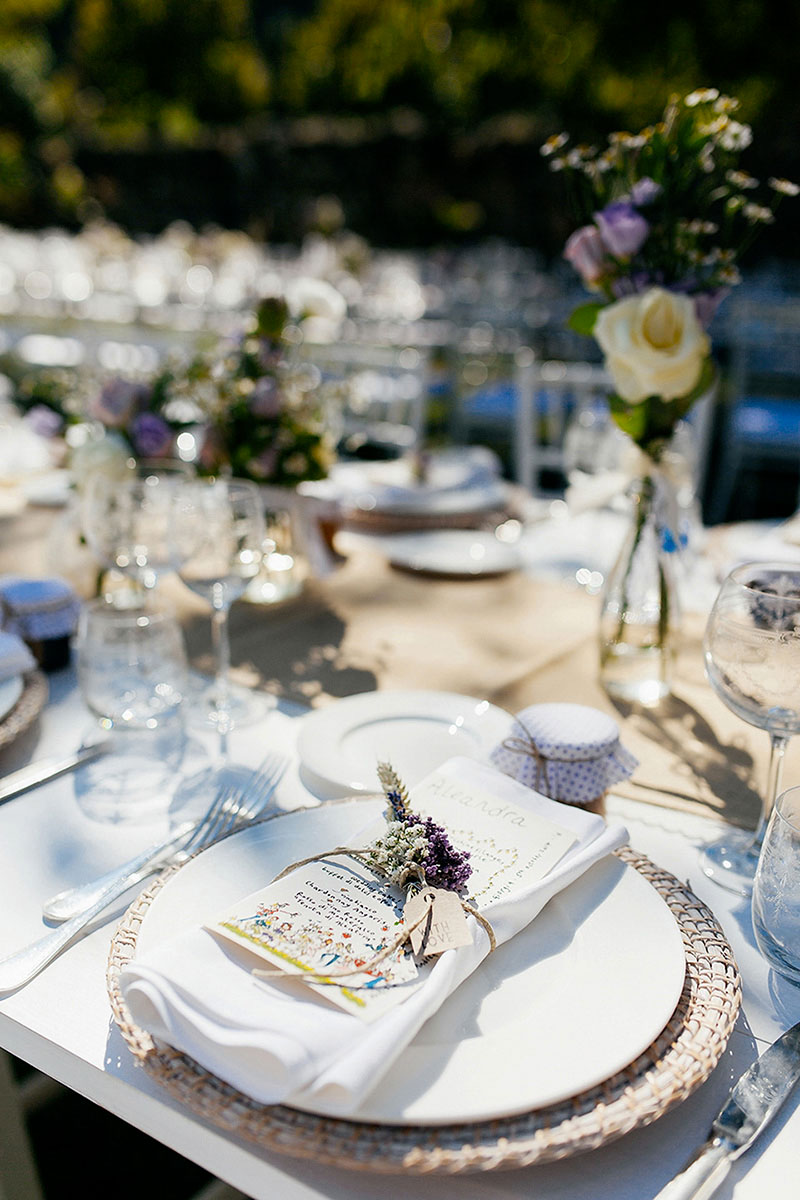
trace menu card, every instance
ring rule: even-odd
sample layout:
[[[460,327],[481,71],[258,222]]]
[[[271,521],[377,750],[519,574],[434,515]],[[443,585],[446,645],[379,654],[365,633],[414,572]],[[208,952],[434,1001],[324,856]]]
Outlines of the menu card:
[[[276,967],[283,974],[299,978],[326,999],[369,1022],[409,997],[424,984],[430,965],[417,962],[405,943],[382,955],[403,929],[404,890],[390,885],[356,858],[324,855],[248,896],[207,926],[210,932],[246,947],[269,965],[271,981]],[[409,792],[409,809],[423,818],[429,816],[445,828],[453,846],[470,852],[471,875],[467,885],[469,903],[481,910],[501,901],[511,902],[553,868],[576,840],[572,832],[551,821],[437,770]],[[385,832],[386,821],[372,822],[349,846],[363,851]]]

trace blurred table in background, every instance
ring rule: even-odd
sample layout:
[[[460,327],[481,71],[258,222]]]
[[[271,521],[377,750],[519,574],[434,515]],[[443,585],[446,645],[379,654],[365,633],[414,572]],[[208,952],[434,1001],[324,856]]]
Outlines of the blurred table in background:
[[[570,578],[536,577],[535,557],[528,558],[525,569],[493,577],[461,579],[436,578],[394,568],[361,538],[357,549],[324,579],[310,578],[300,596],[274,605],[235,603],[230,616],[234,680],[310,706],[323,705],[338,697],[375,689],[424,688],[451,691],[488,700],[513,713],[535,702],[565,701],[589,705],[611,713],[620,723],[622,739],[641,763],[624,792],[649,803],[719,816],[745,826],[755,827],[767,769],[768,737],[735,718],[711,690],[704,677],[702,649],[706,597],[686,615],[673,696],[657,708],[620,707],[612,702],[598,683],[596,630],[600,600]],[[45,553],[51,526],[60,514],[31,506],[22,514],[0,522],[0,572],[35,576],[53,573]],[[210,670],[212,661],[207,607],[175,578],[163,582],[163,597],[176,605],[181,617],[190,658],[196,668]],[[787,784],[800,780],[800,746],[789,743],[784,777]],[[8,750],[0,769],[12,769]],[[566,531],[553,530],[563,544]]]

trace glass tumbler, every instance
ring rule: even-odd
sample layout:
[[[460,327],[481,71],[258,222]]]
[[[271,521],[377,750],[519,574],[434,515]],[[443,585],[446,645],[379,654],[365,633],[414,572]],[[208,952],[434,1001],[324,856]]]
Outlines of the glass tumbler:
[[[103,599],[85,604],[79,620],[77,642],[79,684],[86,704],[106,728],[127,729],[155,729],[178,716],[186,686],[187,662],[181,629],[175,616],[169,610],[151,607],[120,607]]]
[[[769,820],[759,858],[752,892],[752,920],[755,938],[763,956],[776,971],[794,983],[800,985],[800,785],[782,791],[776,802]]]

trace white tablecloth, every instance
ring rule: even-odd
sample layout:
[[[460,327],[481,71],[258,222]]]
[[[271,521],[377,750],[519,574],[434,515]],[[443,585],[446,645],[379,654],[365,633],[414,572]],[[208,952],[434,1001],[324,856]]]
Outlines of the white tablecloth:
[[[725,1056],[713,1075],[692,1097],[654,1123],[592,1153],[558,1163],[522,1171],[471,1176],[389,1179],[344,1171],[268,1153],[223,1132],[206,1128],[139,1070],[111,1019],[105,985],[105,963],[114,922],[107,921],[70,949],[24,989],[0,1001],[0,1044],[191,1158],[257,1200],[361,1197],[371,1200],[377,1192],[420,1200],[481,1200],[535,1196],[539,1200],[649,1200],[702,1141],[731,1084],[765,1046],[800,1017],[800,990],[769,971],[753,944],[747,903],[713,885],[700,872],[696,850],[720,831],[717,822],[611,796],[608,809],[628,826],[633,846],[689,884],[716,913],[734,949],[744,981],[744,1008]],[[79,806],[72,775],[48,784],[0,807],[0,953],[10,952],[43,932],[40,902],[55,891],[108,868],[153,840],[165,826],[165,817],[112,826],[90,818]],[[720,1191],[720,1200],[793,1200],[797,1192],[797,1146],[800,1142],[800,1109],[794,1096],[755,1148],[738,1161]],[[70,672],[52,678],[52,697],[41,722],[38,744],[3,758],[3,770],[19,765],[24,757],[60,752],[76,744],[90,720],[77,698]],[[241,730],[232,740],[233,755],[254,765],[270,745],[293,748],[298,719],[277,709],[260,725]],[[293,768],[278,789],[280,805],[289,809],[313,801]],[[587,998],[587,1021],[594,1018]]]

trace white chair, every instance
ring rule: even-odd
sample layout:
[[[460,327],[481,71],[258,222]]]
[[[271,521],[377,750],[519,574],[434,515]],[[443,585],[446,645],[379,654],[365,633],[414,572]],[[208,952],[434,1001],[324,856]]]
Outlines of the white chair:
[[[607,414],[607,397],[610,387],[610,381],[604,369],[596,364],[588,362],[539,361],[530,356],[518,356],[514,374],[515,399],[514,418],[514,469],[516,481],[534,496],[542,496],[563,491],[567,470],[565,454],[565,437],[570,423],[599,412]]]
[[[413,450],[422,442],[426,419],[428,354],[417,347],[375,346],[339,343],[334,345],[312,345],[303,347],[302,356],[320,371],[321,381],[332,397],[330,417],[335,425],[340,454],[344,456],[367,456],[371,450],[377,456],[397,456]]]

